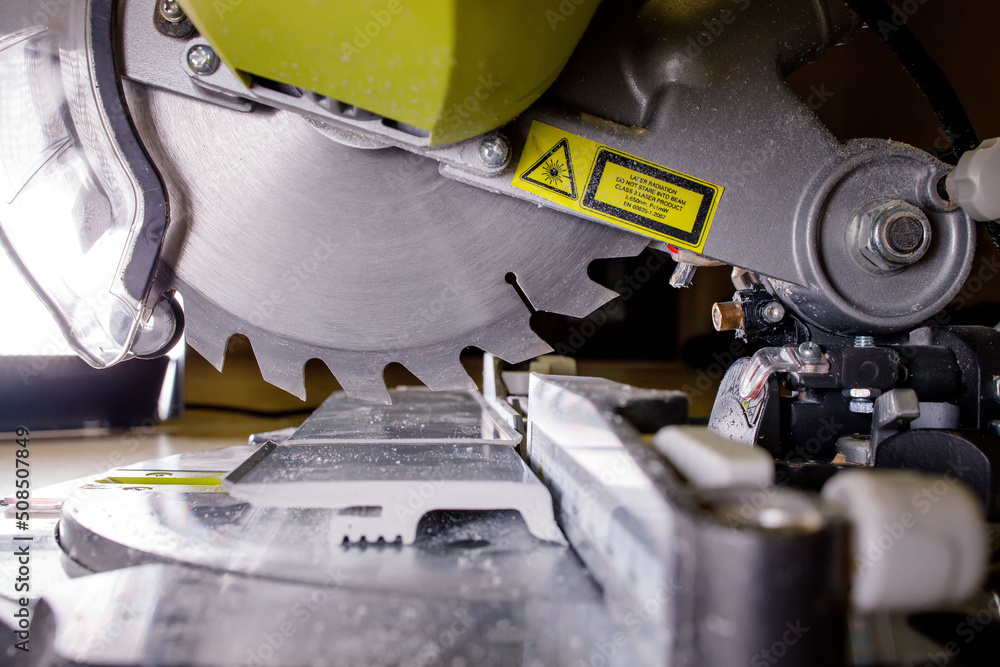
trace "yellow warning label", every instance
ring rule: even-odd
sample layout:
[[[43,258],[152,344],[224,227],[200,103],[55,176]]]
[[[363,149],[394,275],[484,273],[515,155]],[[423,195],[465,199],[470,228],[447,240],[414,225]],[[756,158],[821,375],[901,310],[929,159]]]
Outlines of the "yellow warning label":
[[[522,175],[523,180],[574,200],[577,198],[576,176],[574,172],[572,159],[567,139],[562,139],[526,171]]]
[[[659,240],[699,252],[704,248],[713,218],[724,188],[647,161],[615,149],[536,121],[532,125],[512,185],[562,207],[597,218]]]

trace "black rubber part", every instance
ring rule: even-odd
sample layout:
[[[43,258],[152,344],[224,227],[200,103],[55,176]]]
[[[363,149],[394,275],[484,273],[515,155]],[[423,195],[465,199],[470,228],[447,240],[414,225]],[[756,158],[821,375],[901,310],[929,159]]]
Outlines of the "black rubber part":
[[[956,160],[961,154],[978,146],[979,141],[971,121],[959,97],[947,77],[903,19],[899,20],[896,9],[882,0],[846,0],[847,4],[891,50],[926,97],[938,118],[956,154]]]
[[[986,222],[985,226],[997,250],[1000,250],[1000,222],[995,221],[991,222]]]
[[[118,23],[120,4],[119,0],[92,0],[90,16],[95,80],[100,100],[110,122],[112,135],[140,186],[144,205],[144,214],[131,256],[124,270],[123,281],[126,289],[133,298],[144,301],[147,297],[162,246],[168,219],[166,192],[161,179],[138,137],[127,108],[117,69]]]

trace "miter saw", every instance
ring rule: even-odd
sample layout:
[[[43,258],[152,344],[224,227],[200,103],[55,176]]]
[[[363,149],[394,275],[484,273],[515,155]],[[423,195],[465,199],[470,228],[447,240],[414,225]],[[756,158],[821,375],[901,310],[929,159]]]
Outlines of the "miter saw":
[[[45,664],[398,664],[777,664],[906,664],[948,648],[945,635],[913,632],[899,613],[980,599],[995,632],[999,602],[980,591],[988,550],[983,514],[1000,519],[1000,332],[940,325],[930,320],[958,294],[974,266],[978,220],[1000,239],[1000,139],[980,143],[952,88],[897,14],[881,0],[590,0],[271,2],[264,0],[1,0],[0,7],[0,226],[4,246],[79,354],[97,368],[169,350],[181,336],[220,369],[233,334],[249,338],[265,380],[305,399],[304,365],[322,359],[343,388],[297,431],[255,435],[247,447],[140,464],[90,480],[61,500],[62,518],[42,519],[38,543],[78,581],[53,580],[31,623]],[[671,283],[687,287],[699,265],[732,265],[735,296],[714,308],[715,326],[764,345],[728,369],[708,429],[689,426],[685,396],[566,376],[564,359],[517,366],[552,351],[528,326],[533,310],[584,317],[616,295],[586,277],[592,259],[635,256],[649,245],[668,252],[679,262]],[[929,98],[953,147],[949,162],[896,141],[835,139],[784,79],[860,29],[886,23],[880,34]],[[386,391],[382,370],[398,361],[433,391]],[[482,394],[459,362],[470,345],[486,352]],[[971,642],[943,655],[968,661]],[[89,622],[77,601],[97,605]],[[210,639],[233,635],[232,650]],[[879,642],[888,627],[899,641]]]

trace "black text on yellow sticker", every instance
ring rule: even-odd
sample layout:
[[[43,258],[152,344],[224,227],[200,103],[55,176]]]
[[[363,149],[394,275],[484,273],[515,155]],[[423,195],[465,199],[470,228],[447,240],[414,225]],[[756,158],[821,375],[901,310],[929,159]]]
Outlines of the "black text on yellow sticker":
[[[514,176],[513,185],[562,207],[597,218],[668,243],[700,252],[704,247],[723,188],[539,122],[534,122]]]

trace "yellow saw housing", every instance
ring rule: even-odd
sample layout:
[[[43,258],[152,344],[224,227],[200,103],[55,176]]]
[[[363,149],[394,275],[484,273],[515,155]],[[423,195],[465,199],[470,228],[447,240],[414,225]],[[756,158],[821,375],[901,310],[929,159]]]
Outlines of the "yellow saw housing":
[[[324,0],[183,0],[181,4],[196,27],[215,49],[226,65],[249,81],[248,74],[305,89],[425,132],[432,146],[468,139],[506,124],[533,103],[555,81],[595,13],[600,0]]]

